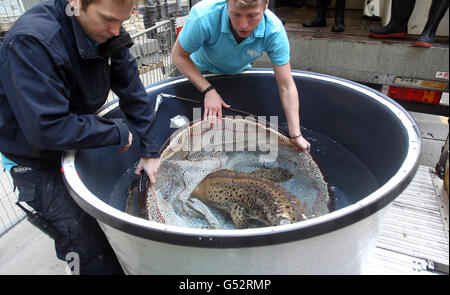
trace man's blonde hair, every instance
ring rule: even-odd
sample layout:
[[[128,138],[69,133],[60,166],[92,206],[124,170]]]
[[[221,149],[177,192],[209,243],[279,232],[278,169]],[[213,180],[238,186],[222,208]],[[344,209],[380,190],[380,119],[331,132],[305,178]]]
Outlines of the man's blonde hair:
[[[233,3],[236,7],[241,8],[255,7],[260,5],[263,4],[265,5],[268,1],[275,1],[273,0],[226,0]]]

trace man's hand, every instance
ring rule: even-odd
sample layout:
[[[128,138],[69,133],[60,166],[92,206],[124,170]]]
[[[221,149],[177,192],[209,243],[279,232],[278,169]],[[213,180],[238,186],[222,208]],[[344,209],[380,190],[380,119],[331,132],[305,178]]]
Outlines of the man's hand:
[[[309,142],[302,136],[298,136],[300,137],[292,138],[290,139],[293,144],[302,151],[304,152],[305,151],[310,152],[310,148],[311,146]]]
[[[141,175],[141,171],[144,170],[146,173],[148,177],[151,184],[155,184],[157,172],[159,168],[160,162],[159,158],[152,158],[142,157],[139,161],[139,162],[135,170],[135,174],[140,175]]]
[[[217,118],[222,121],[222,107],[226,108],[230,108],[231,106],[225,103],[217,92],[216,90],[211,90],[205,95],[204,106],[204,119],[206,122],[206,120],[213,126],[215,125]]]
[[[128,144],[125,145],[121,147],[121,149],[117,152],[120,154],[128,150],[132,143],[132,138],[133,140],[132,134],[133,133],[129,132]]]

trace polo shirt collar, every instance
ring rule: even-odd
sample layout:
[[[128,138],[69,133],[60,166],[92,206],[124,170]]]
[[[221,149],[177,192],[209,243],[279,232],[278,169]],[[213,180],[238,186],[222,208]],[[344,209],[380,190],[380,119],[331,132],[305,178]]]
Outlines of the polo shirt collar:
[[[260,22],[256,28],[253,33],[256,36],[254,37],[260,38],[264,37],[265,27],[266,20],[266,16],[264,12],[263,15],[260,21]]]
[[[228,5],[225,5],[221,15],[221,31],[222,33],[231,34],[231,38],[232,36],[234,40],[234,38],[233,34],[231,30],[231,24],[228,13],[227,6]],[[265,27],[265,17],[266,19],[265,13],[264,13],[262,18],[261,18],[260,22],[256,28],[252,33],[247,39],[253,36],[253,38],[260,38],[264,37]]]

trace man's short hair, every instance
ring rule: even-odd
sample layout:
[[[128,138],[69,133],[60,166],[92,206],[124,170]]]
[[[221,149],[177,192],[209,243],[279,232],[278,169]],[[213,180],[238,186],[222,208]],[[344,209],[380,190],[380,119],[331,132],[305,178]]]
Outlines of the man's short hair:
[[[264,4],[264,5],[269,1],[276,1],[274,0],[228,0],[226,1],[231,1],[236,7],[241,8],[255,7],[261,5],[259,4]]]
[[[111,0],[119,4],[127,4],[131,6],[132,7],[137,7],[138,2],[142,2],[142,0]],[[87,7],[91,4],[99,1],[101,0],[80,0],[81,2],[81,9],[84,11],[86,11]]]

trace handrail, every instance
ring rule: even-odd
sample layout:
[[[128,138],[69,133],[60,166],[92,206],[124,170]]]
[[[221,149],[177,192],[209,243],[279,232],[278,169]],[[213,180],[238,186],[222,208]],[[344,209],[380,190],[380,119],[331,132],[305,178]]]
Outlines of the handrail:
[[[136,33],[132,35],[131,36],[132,39],[136,38],[149,32],[155,30],[160,27],[172,22],[173,21],[169,19],[167,20],[162,21],[155,25],[140,32]]]

